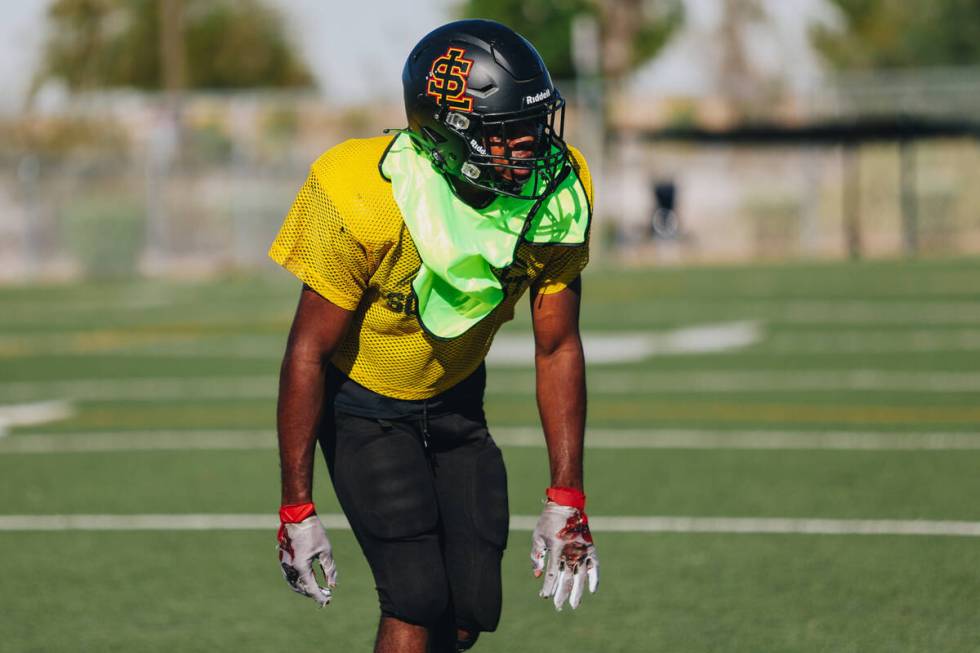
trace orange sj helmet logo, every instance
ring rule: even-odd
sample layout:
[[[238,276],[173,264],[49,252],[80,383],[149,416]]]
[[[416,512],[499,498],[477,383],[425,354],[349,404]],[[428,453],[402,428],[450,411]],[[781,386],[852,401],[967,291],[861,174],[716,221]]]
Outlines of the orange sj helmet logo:
[[[434,97],[439,105],[466,112],[472,112],[473,98],[469,96],[464,95],[467,88],[467,80],[473,61],[464,58],[465,52],[462,48],[454,47],[449,47],[447,52],[434,60],[427,78],[427,95]]]

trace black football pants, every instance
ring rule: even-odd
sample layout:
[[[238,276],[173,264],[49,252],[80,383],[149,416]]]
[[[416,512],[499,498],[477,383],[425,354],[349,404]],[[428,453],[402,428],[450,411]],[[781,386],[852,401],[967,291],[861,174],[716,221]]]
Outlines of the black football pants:
[[[435,415],[423,414],[392,419],[357,416],[337,411],[332,425],[321,428],[320,443],[328,465],[336,494],[373,572],[382,614],[429,628],[453,621],[456,627],[476,632],[495,630],[501,611],[501,559],[508,536],[508,508],[506,474],[501,453],[489,435],[482,408]]]

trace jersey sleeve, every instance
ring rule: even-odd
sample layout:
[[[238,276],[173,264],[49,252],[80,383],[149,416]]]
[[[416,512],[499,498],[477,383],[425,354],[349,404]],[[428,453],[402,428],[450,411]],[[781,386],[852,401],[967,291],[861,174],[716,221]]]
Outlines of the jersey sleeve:
[[[314,171],[310,175],[298,193],[269,251],[271,258],[331,302],[347,310],[355,310],[370,280],[368,255],[364,246],[355,239],[329,195],[322,187]]]
[[[550,294],[559,292],[564,289],[581,274],[589,260],[589,241],[587,237],[585,244],[571,246],[553,246],[554,251],[543,272],[537,284],[537,293]],[[590,219],[594,204],[592,179],[584,156],[577,148],[569,147],[572,158],[572,164],[581,181],[589,203]]]
[[[594,205],[593,188],[593,182],[586,158],[582,152],[573,146],[569,146],[573,168],[581,181],[584,187],[590,206]]]
[[[554,251],[536,285],[538,294],[551,294],[559,292],[564,289],[579,276],[588,263],[589,257],[588,242],[580,245],[570,246],[553,246]]]

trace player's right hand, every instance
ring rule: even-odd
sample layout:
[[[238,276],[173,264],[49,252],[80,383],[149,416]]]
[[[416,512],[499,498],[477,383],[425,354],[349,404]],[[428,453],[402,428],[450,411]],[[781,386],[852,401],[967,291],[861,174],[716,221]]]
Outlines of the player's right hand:
[[[323,526],[316,514],[313,503],[285,505],[280,508],[280,525],[278,533],[278,555],[283,575],[292,590],[304,596],[310,597],[322,607],[330,603],[337,576],[336,566],[332,554],[332,548]],[[313,566],[314,560],[320,565],[327,587],[320,586],[315,576]]]

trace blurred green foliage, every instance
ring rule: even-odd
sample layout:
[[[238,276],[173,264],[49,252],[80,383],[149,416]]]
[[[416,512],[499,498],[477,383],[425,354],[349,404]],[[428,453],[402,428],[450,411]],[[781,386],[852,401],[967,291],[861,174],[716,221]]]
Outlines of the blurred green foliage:
[[[919,2],[904,0],[833,0],[843,13],[847,21],[846,31],[840,32],[822,28],[815,33],[815,43],[832,64],[840,68],[855,68],[874,69],[931,66],[948,66],[980,64],[980,0],[931,0]]]
[[[482,18],[496,20],[516,30],[532,42],[545,61],[553,78],[571,80],[575,75],[571,54],[571,24],[574,17],[581,13],[594,13],[589,0],[465,0],[459,10],[465,18]]]
[[[163,88],[164,78],[161,51],[161,12],[158,0],[56,0],[48,9],[49,31],[38,81],[50,78],[61,79],[73,90],[110,87]],[[257,0],[183,0],[182,23],[186,86],[190,88],[226,89],[256,87],[301,87],[311,85],[311,76],[286,36],[280,16]]]
[[[638,19],[629,37],[633,66],[638,65],[655,55],[680,23],[682,12],[680,3],[672,0],[657,0],[653,2],[639,2],[634,0],[472,0],[463,0],[458,11],[463,17],[492,19],[507,25],[526,37],[540,53],[554,79],[568,80],[576,77],[573,63],[571,31],[574,18],[580,14],[590,14],[598,20],[603,39],[626,37],[621,30],[610,29],[611,14],[619,9],[635,12]]]

